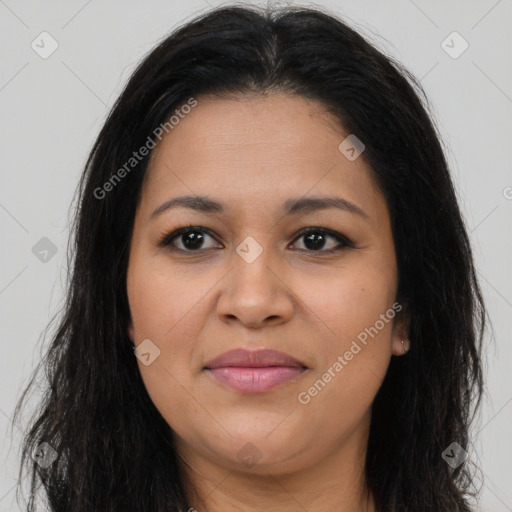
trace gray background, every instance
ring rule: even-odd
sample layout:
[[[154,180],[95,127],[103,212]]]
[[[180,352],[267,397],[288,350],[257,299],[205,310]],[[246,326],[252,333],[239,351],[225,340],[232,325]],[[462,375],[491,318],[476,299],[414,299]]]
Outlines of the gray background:
[[[10,426],[14,405],[41,355],[42,332],[62,303],[65,280],[69,205],[87,155],[108,111],[137,63],[156,43],[177,26],[221,2],[209,0],[133,2],[86,0],[35,2],[0,0],[0,34],[3,57],[0,67],[1,156],[0,223],[3,261],[0,267],[0,304],[2,335],[2,356],[0,360],[0,434],[2,439],[0,481],[0,512],[17,511],[14,489],[22,425]],[[510,169],[512,138],[512,0],[450,1],[401,0],[380,2],[326,0],[315,4],[332,10],[405,65],[420,79],[433,105],[434,114],[442,136],[473,243],[479,274],[494,328],[493,340],[488,336],[486,397],[476,430],[479,434],[471,450],[482,466],[485,477],[480,510],[494,512],[512,511],[512,440],[509,429],[512,424],[512,345],[509,334],[512,330],[511,253],[512,174]],[[441,47],[444,40],[455,30],[469,43],[469,48],[455,59]],[[32,49],[31,43],[42,45],[39,35],[46,30],[58,43],[58,49],[45,60]],[[57,254],[37,257],[31,249],[45,236],[56,246]],[[447,43],[458,53],[463,41],[451,38]],[[50,41],[46,38],[43,48],[50,49]]]

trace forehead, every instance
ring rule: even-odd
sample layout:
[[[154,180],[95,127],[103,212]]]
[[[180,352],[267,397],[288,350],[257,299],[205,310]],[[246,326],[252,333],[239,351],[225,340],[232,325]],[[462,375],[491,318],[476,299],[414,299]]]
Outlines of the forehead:
[[[362,208],[363,202],[371,210],[380,193],[375,186],[371,171],[362,158],[351,161],[339,151],[339,145],[348,135],[322,103],[291,95],[276,94],[269,96],[244,96],[222,99],[209,96],[198,97],[196,106],[180,120],[153,150],[144,185],[143,198],[154,206],[169,199],[174,194],[182,193],[214,196],[220,199],[229,207],[248,205],[255,201],[261,204],[281,203],[290,197],[321,193],[340,193]]]

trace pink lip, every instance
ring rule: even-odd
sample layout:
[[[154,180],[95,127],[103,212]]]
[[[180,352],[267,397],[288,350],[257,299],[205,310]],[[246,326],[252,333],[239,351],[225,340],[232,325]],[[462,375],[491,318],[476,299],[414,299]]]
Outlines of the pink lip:
[[[228,386],[243,393],[258,393],[267,391],[279,385],[297,378],[308,369],[305,365],[287,354],[273,350],[266,349],[254,351],[250,351],[242,349],[237,349],[225,353],[206,364],[205,369],[218,380]]]

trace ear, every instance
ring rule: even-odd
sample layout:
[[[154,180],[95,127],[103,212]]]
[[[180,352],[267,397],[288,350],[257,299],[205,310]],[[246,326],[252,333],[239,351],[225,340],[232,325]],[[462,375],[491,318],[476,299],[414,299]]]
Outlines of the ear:
[[[133,343],[134,340],[134,331],[133,322],[131,319],[129,323],[128,332],[129,337]]]
[[[403,306],[401,310],[396,315],[393,327],[392,342],[392,354],[396,356],[401,356],[406,354],[410,348],[410,315],[406,307]]]

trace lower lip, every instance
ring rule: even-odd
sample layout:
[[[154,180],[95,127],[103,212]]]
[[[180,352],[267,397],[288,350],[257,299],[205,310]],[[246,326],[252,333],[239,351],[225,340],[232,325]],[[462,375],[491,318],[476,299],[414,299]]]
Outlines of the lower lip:
[[[259,393],[264,392],[284,383],[298,378],[306,369],[299,367],[289,367],[274,367],[223,367],[207,369],[216,379],[228,386],[238,391],[245,393]]]

